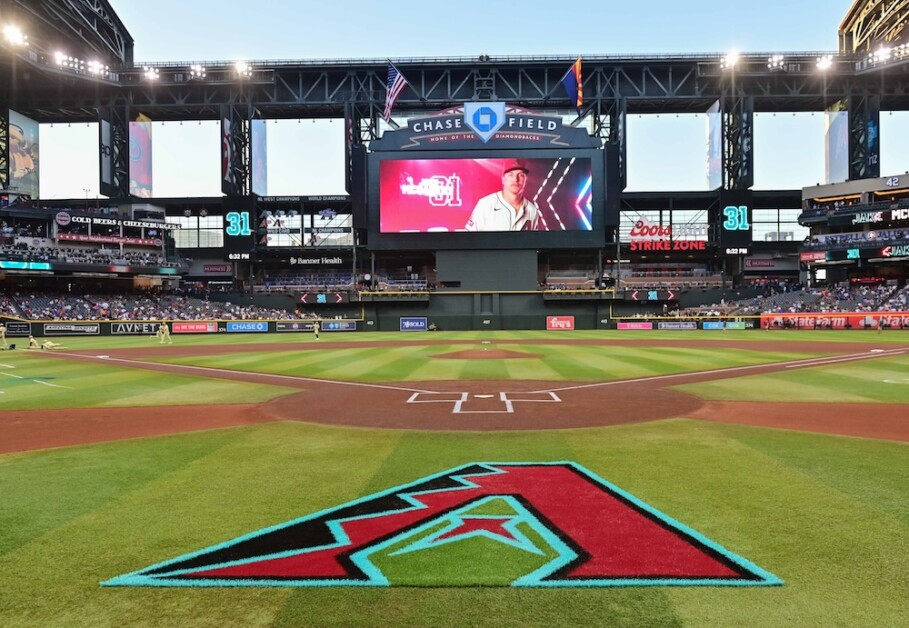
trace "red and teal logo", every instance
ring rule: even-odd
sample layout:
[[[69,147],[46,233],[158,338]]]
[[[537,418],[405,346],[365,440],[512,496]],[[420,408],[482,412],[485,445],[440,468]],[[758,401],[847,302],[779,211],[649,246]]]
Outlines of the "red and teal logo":
[[[591,587],[677,585],[746,586],[783,584],[780,579],[572,462],[546,463],[472,463],[269,528],[106,581],[103,586],[439,586]]]

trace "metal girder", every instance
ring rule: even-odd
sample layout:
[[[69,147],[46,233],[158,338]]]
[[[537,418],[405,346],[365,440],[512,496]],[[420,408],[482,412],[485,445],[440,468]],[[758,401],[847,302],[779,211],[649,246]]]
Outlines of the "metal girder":
[[[627,99],[621,98],[611,101],[599,100],[585,110],[581,115],[590,115],[592,122],[592,134],[618,147],[618,164],[619,170],[618,177],[621,190],[627,186],[627,144],[626,140],[627,118]]]
[[[0,189],[8,189],[9,184],[9,109],[5,107],[0,106]]]
[[[97,107],[128,103],[156,120],[217,119],[220,105],[233,100],[242,89],[265,118],[343,117],[347,101],[381,110],[385,99],[385,63],[378,62],[288,63],[257,67],[251,80],[235,79],[227,67],[211,67],[205,80],[190,80],[187,68],[180,64],[157,64],[161,78],[154,83],[145,80],[139,67],[119,70],[116,83],[66,75],[55,68],[33,73],[38,64],[0,64],[0,83],[18,86],[10,95],[10,106],[42,122],[95,120]],[[435,60],[402,62],[398,66],[409,82],[396,104],[396,112],[433,112],[465,101],[500,100],[530,108],[571,111],[560,81],[570,60],[514,60],[479,62],[460,59],[447,63]],[[728,81],[715,57],[695,57],[630,59],[584,59],[584,102],[602,110],[618,99],[625,99],[627,113],[702,113],[728,90]],[[755,112],[823,111],[825,104],[853,93],[880,94],[883,110],[909,110],[909,66],[858,71],[859,59],[839,59],[834,71],[823,77],[814,70],[815,59],[803,56],[786,65],[785,71],[769,71],[765,57],[752,58],[736,70],[736,93],[753,98]],[[28,81],[21,80],[28,68]]]
[[[250,103],[237,102],[232,104],[224,104],[220,108],[222,143],[222,172],[221,189],[222,193],[228,196],[249,196],[251,192],[252,179],[251,158],[251,122],[254,110]]]
[[[871,52],[877,47],[887,44],[893,45],[907,41],[907,33],[906,29],[909,24],[909,0],[864,0],[854,4],[840,26],[839,33],[840,50],[846,52]]]
[[[753,124],[754,110],[752,96],[733,96],[723,99],[721,108],[723,188],[729,190],[744,190],[752,187],[754,180],[753,138],[754,132]]]
[[[849,180],[880,177],[880,99],[879,95],[856,94],[849,97],[847,102],[849,121]]]
[[[110,198],[126,198],[130,195],[129,172],[129,110],[125,107],[105,107],[99,109],[98,114],[101,138],[99,154],[100,162],[100,193]]]
[[[67,52],[74,56],[85,55],[100,56],[102,61],[109,65],[131,64],[133,60],[133,39],[107,0],[5,0],[4,14],[9,13],[27,21],[30,40],[46,50],[64,48],[71,46],[78,48]]]

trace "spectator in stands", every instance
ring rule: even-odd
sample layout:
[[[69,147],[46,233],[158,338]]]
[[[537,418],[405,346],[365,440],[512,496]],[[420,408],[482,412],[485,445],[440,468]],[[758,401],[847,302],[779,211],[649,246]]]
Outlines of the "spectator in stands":
[[[523,160],[511,159],[505,163],[502,178],[502,190],[485,196],[478,201],[465,226],[466,231],[531,231],[539,229],[539,209],[535,203],[525,197],[528,170]]]

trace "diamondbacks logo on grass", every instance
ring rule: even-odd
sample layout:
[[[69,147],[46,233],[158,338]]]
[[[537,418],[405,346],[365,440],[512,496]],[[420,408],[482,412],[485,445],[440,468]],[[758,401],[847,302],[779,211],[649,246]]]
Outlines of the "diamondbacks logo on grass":
[[[783,581],[644,503],[573,462],[546,463],[473,463],[260,531],[106,581],[104,586],[461,586],[588,587],[656,585],[780,585]]]

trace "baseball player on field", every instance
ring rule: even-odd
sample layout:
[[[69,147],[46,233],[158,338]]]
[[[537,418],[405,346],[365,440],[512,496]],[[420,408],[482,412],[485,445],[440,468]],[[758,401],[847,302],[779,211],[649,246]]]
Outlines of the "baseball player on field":
[[[160,344],[172,344],[172,341],[169,327],[165,321],[162,321],[158,329],[157,334],[160,340]]]

